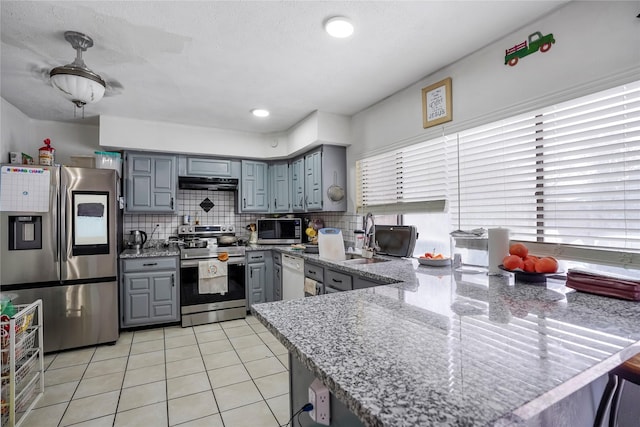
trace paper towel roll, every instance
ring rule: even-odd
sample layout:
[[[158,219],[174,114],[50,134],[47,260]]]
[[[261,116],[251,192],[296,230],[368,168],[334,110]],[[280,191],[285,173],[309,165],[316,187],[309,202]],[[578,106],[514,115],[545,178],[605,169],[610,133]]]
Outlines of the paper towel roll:
[[[503,258],[509,254],[509,230],[505,228],[488,229],[489,274],[504,274],[506,273],[502,270],[497,267],[502,264]]]

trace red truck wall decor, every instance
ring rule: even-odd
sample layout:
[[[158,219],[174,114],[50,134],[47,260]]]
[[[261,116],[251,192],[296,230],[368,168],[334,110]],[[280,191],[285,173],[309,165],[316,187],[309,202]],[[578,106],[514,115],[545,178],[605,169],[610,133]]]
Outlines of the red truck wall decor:
[[[518,63],[519,58],[522,58],[539,50],[541,52],[547,52],[555,42],[555,40],[552,33],[543,36],[541,32],[537,31],[528,36],[528,42],[524,41],[505,51],[505,65],[514,66]]]

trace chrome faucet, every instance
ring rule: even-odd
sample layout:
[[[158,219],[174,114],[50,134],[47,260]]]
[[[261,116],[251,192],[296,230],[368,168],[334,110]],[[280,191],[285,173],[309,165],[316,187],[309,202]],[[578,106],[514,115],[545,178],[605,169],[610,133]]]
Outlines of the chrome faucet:
[[[375,223],[373,214],[369,212],[365,215],[364,222],[365,237],[364,248],[367,249],[374,249],[374,250],[378,248],[376,242],[373,242],[374,235]]]

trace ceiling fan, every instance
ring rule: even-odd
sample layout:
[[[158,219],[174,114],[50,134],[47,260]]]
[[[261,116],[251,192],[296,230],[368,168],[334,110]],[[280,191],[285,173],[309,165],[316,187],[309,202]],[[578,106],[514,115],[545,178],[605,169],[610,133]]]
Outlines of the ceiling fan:
[[[48,76],[50,84],[61,92],[62,96],[69,100],[74,104],[76,108],[82,108],[84,118],[84,106],[88,103],[96,103],[102,99],[107,89],[121,89],[122,85],[117,82],[112,81],[108,83],[98,74],[87,67],[82,58],[82,52],[93,46],[93,42],[92,38],[82,33],[74,31],[65,31],[64,37],[76,51],[76,58],[72,63],[65,65],[52,68],[48,72]]]

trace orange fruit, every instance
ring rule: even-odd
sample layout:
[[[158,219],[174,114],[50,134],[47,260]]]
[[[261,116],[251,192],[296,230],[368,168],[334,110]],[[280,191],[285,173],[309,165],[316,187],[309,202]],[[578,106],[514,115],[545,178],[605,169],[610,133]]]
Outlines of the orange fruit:
[[[507,269],[509,270],[522,269],[524,268],[524,262],[522,258],[517,255],[507,255],[503,260],[503,266]]]
[[[558,270],[558,265],[557,261],[552,257],[546,257],[538,260],[538,261],[535,265],[535,271],[538,273],[554,273]]]
[[[526,272],[535,272],[535,266],[537,262],[538,258],[536,257],[527,256],[523,261],[524,264],[523,269]]]
[[[520,243],[513,243],[509,248],[509,254],[512,255],[516,255],[523,259],[528,255],[528,249],[524,244]]]

